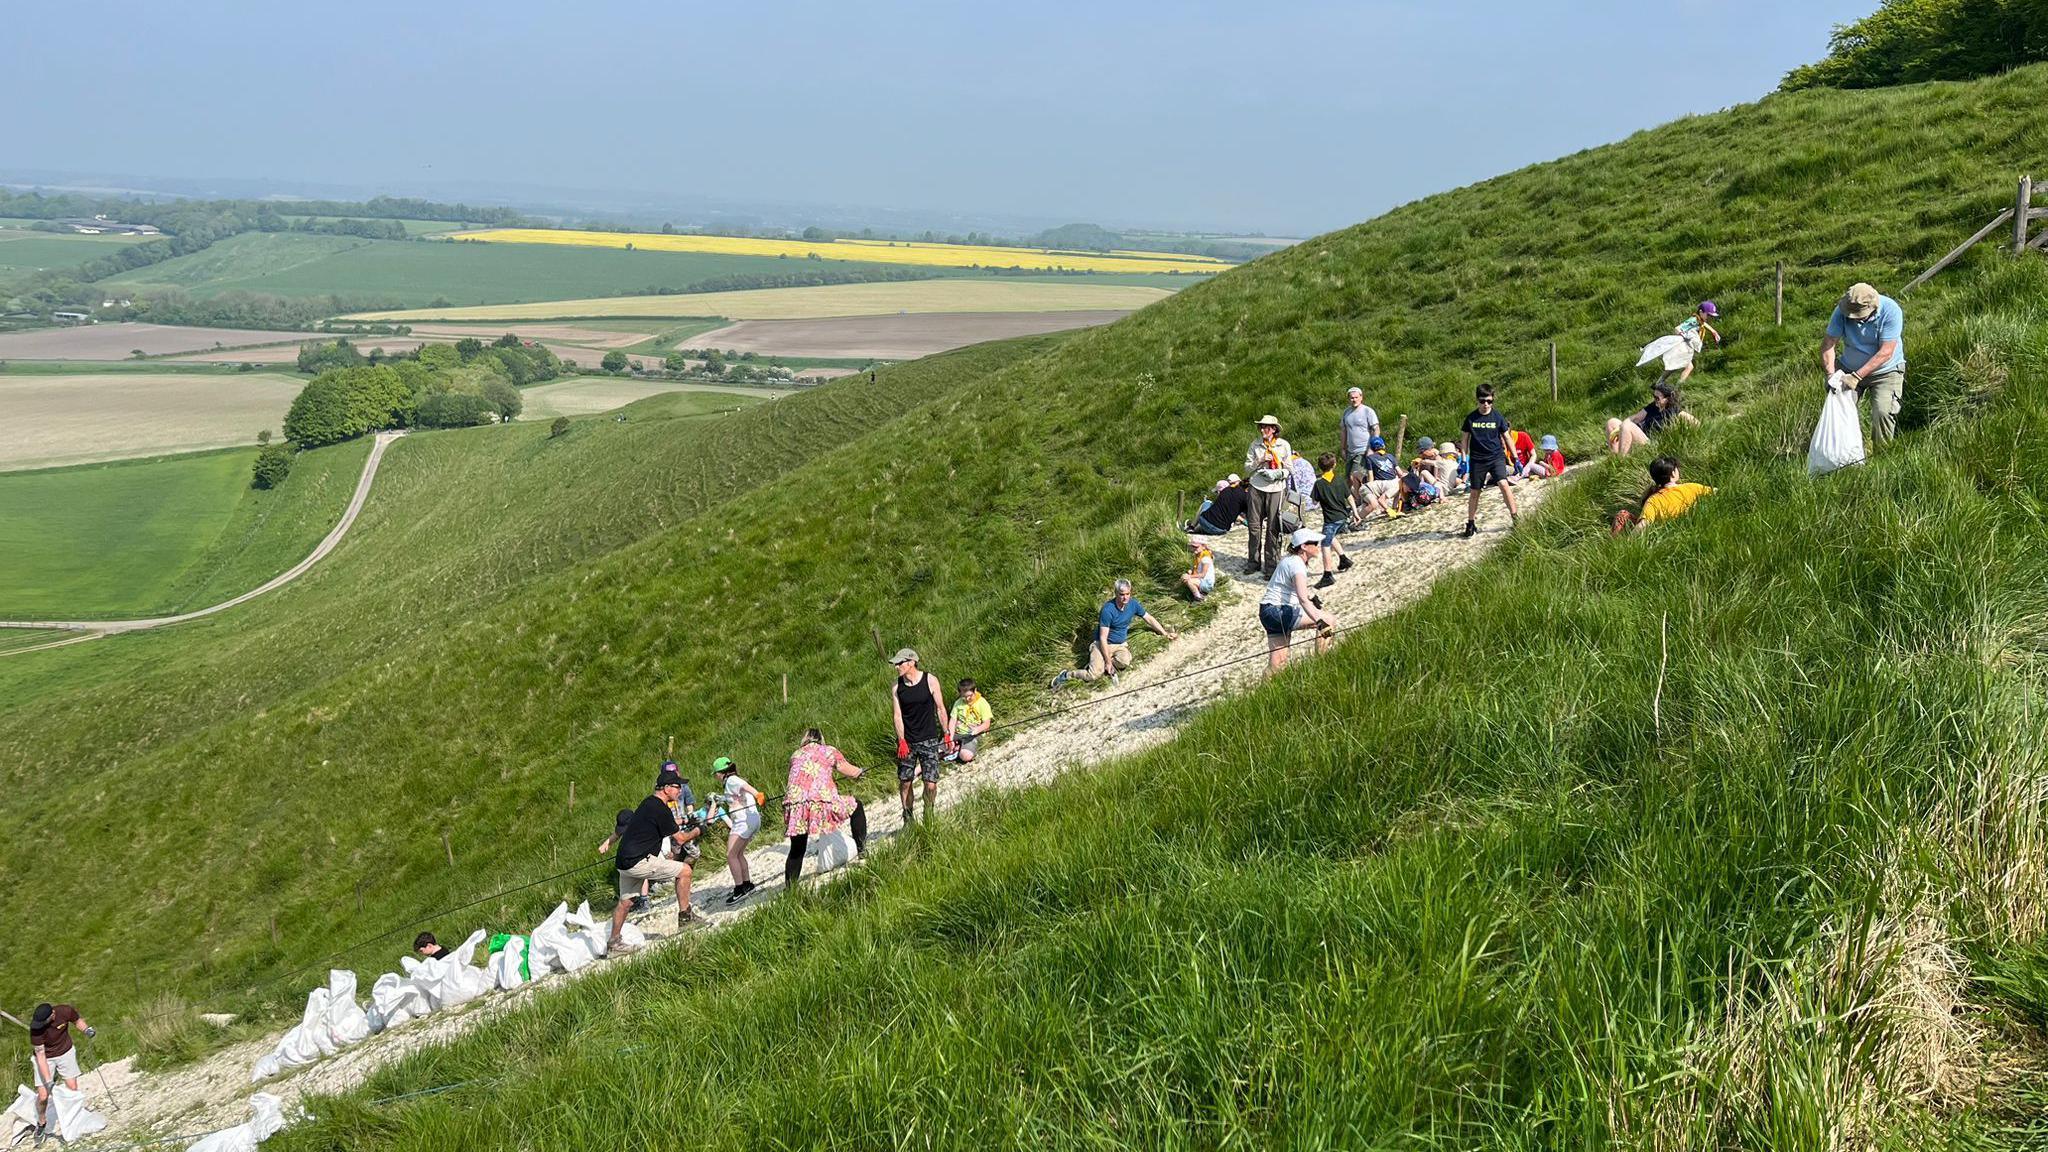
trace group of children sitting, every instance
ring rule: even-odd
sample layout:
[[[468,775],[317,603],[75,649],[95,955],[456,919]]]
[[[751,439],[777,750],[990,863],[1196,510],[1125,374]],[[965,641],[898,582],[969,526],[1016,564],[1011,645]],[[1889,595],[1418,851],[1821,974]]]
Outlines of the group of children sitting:
[[[1399,477],[1397,493],[1397,510],[1404,512],[1427,506],[1466,490],[1469,465],[1454,441],[1438,442],[1427,436],[1418,440],[1418,454]],[[1523,430],[1512,430],[1509,462],[1512,473],[1504,483],[1560,476],[1566,471],[1566,462],[1554,435],[1545,435],[1538,442]],[[1382,438],[1372,440],[1378,454],[1384,457]],[[1389,457],[1383,465],[1391,473],[1394,463]]]

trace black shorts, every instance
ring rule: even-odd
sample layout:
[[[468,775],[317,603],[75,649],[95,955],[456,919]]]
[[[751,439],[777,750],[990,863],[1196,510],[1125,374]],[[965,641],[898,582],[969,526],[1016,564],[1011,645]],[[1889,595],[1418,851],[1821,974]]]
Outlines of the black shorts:
[[[1505,457],[1497,457],[1490,459],[1475,459],[1470,463],[1469,482],[1472,491],[1481,491],[1512,477],[1512,471]]]

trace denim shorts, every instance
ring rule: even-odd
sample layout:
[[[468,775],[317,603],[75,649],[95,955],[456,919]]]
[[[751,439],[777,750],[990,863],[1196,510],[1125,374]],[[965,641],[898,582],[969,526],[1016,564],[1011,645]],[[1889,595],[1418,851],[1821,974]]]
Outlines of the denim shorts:
[[[1349,531],[1349,521],[1341,518],[1334,520],[1325,520],[1321,542],[1323,547],[1328,547],[1332,545],[1338,536]]]
[[[1282,606],[1261,604],[1259,611],[1260,622],[1267,635],[1282,636],[1291,634],[1300,618],[1300,609],[1296,606]]]

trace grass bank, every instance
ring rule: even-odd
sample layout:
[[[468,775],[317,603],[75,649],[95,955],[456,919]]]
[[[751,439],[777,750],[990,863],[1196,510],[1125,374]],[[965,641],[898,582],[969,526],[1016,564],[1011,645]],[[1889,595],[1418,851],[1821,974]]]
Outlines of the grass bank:
[[[2038,742],[2048,542],[2032,448],[2048,431],[2048,271],[2034,266],[1949,301],[1920,351],[1928,427],[1868,467],[1816,481],[1804,476],[1803,449],[1816,398],[1804,356],[1759,373],[1745,418],[1715,423],[1680,444],[1690,475],[1720,489],[1688,517],[1644,535],[1609,541],[1603,527],[1617,495],[1640,487],[1640,460],[1609,464],[1554,498],[1502,551],[1317,661],[1203,715],[1172,745],[1084,777],[975,804],[833,887],[577,984],[387,1072],[279,1139],[281,1149],[654,1145],[686,1115],[693,1147],[1738,1147],[1986,1147],[2043,1138],[2036,1097],[2014,1076],[2042,1055],[2041,931],[2048,926],[2048,758]],[[446,1088],[385,1109],[366,1098]]]

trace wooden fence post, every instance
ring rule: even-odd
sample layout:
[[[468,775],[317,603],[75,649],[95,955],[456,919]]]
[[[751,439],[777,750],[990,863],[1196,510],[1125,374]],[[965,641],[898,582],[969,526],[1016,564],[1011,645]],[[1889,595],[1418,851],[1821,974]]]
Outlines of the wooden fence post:
[[[2014,216],[2014,253],[2016,258],[2024,253],[2028,235],[2028,224],[2032,185],[2030,175],[2023,175],[2019,181]]]
[[[886,657],[887,653],[878,626],[871,624],[870,627],[871,636],[877,650],[878,656]]]
[[[785,671],[781,676],[781,688],[782,702],[785,706],[789,701],[788,683],[788,676]]]
[[[1409,417],[1403,413],[1399,419],[1394,457],[1398,467],[1404,455],[1405,435]]]
[[[448,865],[453,867],[455,863],[455,859],[452,852],[452,846],[448,832],[443,831],[441,836]]]
[[[274,947],[280,944],[280,935],[274,910],[269,917],[269,928],[271,941]]]
[[[1177,492],[1177,511],[1176,526],[1186,523],[1185,510],[1185,490]]]
[[[1776,325],[1782,327],[1784,320],[1784,268],[1783,261],[1779,260],[1776,264],[1775,310]]]
[[[569,810],[573,811],[576,801],[576,781],[572,779],[569,783],[568,790],[568,806]]]
[[[1558,399],[1557,343],[1552,340],[1549,344],[1549,371],[1551,398],[1554,404]]]

